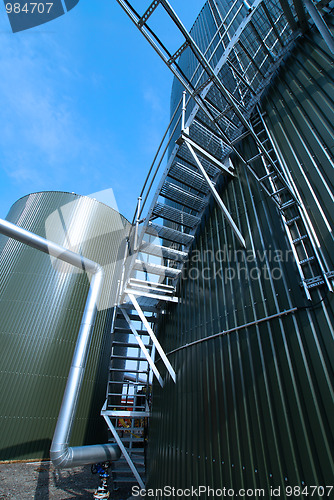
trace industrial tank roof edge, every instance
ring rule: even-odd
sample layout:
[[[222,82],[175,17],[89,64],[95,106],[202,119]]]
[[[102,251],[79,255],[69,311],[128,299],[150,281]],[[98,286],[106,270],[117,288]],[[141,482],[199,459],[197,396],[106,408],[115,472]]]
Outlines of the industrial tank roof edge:
[[[16,204],[18,202],[31,195],[43,193],[60,193],[73,195],[82,198],[87,198],[107,207],[108,208],[114,211],[122,217],[123,217],[123,219],[130,224],[129,220],[121,213],[119,212],[114,208],[107,204],[89,196],[85,195],[83,195],[73,192],[58,190],[42,190],[40,191],[35,191],[22,196],[15,201],[11,206],[10,208]]]

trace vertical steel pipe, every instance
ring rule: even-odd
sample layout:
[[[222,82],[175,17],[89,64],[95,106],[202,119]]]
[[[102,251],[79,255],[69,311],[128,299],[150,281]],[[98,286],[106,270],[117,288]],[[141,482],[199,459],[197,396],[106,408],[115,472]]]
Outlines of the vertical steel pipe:
[[[61,468],[66,468],[109,460],[117,460],[120,456],[120,451],[117,445],[103,444],[75,447],[69,447],[71,432],[81,389],[90,345],[94,327],[98,302],[101,292],[103,280],[103,269],[99,264],[13,224],[0,218],[0,233],[85,271],[93,274],[92,278],[72,361],[51,447],[50,456],[55,466]]]

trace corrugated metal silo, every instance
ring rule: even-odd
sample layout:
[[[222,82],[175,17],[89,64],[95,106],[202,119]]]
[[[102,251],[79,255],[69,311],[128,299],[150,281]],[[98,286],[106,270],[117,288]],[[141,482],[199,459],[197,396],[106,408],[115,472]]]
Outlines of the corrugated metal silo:
[[[84,273],[7,237],[0,236],[0,315],[1,319],[0,336],[0,369],[1,375],[0,418],[1,422],[0,447],[0,460],[47,458],[59,410],[89,286],[89,277]],[[105,272],[105,279],[101,298],[82,391],[72,436],[74,445],[106,442],[106,430],[103,419],[99,415],[105,396],[111,341],[110,332],[118,279],[124,254],[125,240],[129,230],[129,223],[115,210],[90,198],[62,192],[42,192],[29,195],[17,201],[10,210],[7,219],[21,227],[83,255],[101,264]]]

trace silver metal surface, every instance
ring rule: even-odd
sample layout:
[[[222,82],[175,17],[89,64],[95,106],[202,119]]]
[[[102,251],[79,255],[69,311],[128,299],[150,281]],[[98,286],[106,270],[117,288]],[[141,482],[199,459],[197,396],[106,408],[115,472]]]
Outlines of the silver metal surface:
[[[95,262],[4,220],[0,219],[0,233],[17,240],[25,244],[85,271],[93,274],[84,312],[81,323],[77,341],[58,419],[50,451],[51,459],[56,467],[63,468],[110,460],[117,460],[120,456],[120,451],[118,447],[111,444],[74,447],[69,447],[70,436],[84,374],[91,339],[93,331],[99,298],[103,281],[103,268]]]

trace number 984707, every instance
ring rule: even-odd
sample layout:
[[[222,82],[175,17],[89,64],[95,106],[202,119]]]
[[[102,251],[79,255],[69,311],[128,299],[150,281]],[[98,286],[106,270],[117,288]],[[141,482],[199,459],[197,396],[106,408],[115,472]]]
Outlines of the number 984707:
[[[22,13],[31,14],[35,13],[44,14],[49,14],[52,8],[53,3],[37,3],[33,2],[27,3],[20,5],[20,3],[12,3],[8,2],[6,5],[6,10],[8,14],[18,14]]]

